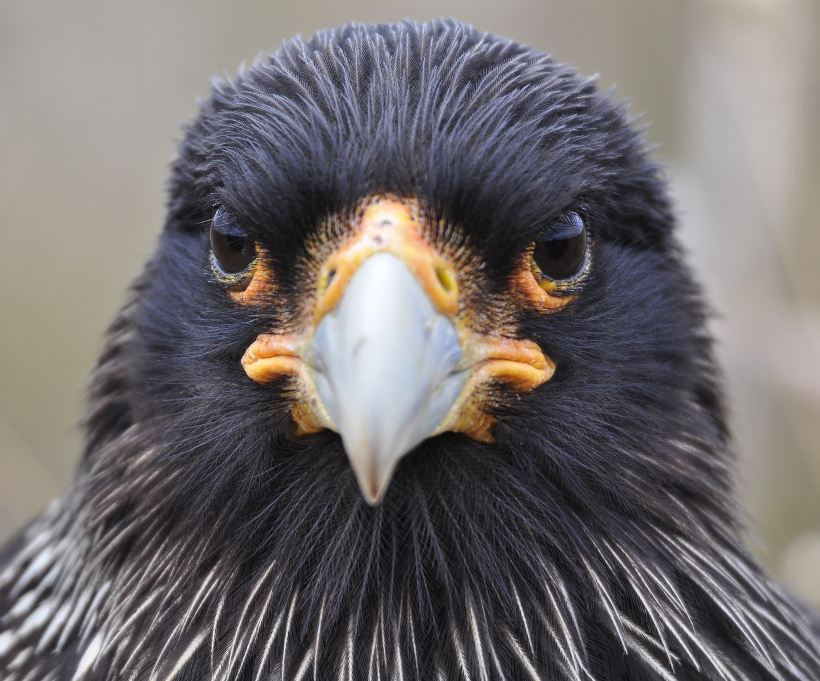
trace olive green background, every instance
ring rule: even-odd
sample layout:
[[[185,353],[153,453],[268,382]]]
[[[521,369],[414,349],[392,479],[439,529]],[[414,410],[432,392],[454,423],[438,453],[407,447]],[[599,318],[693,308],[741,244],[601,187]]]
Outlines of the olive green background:
[[[599,84],[620,99],[627,98],[667,168],[679,207],[682,241],[717,313],[713,325],[727,379],[740,464],[739,496],[761,543],[753,549],[791,586],[820,606],[820,0],[638,0],[372,1],[330,2],[222,1],[0,0],[0,387],[0,539],[8,537],[68,486],[81,442],[77,427],[90,368],[101,347],[104,329],[122,301],[125,290],[154,247],[163,220],[164,184],[179,127],[196,112],[196,98],[208,94],[211,76],[233,76],[239,64],[276,49],[285,38],[354,21],[366,23],[451,16],[491,32],[519,40],[576,66],[582,75],[600,74]]]

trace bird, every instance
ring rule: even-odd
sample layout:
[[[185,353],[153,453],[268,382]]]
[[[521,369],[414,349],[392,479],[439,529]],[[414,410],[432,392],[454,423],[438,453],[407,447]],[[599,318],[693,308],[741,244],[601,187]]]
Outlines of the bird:
[[[663,679],[820,680],[820,630],[816,616],[778,584],[744,546],[744,520],[735,497],[735,459],[704,295],[685,261],[664,174],[623,106],[544,53],[448,19],[427,23],[352,24],[292,42],[215,86],[185,130],[172,166],[166,220],[158,245],[112,324],[90,384],[84,446],[71,488],[0,550],[0,678],[6,681],[354,679],[628,681]]]

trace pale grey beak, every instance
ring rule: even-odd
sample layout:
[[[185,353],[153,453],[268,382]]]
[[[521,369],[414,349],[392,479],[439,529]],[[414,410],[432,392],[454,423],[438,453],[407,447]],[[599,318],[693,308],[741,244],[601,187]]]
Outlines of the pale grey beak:
[[[399,459],[432,433],[447,415],[463,388],[467,371],[454,371],[463,354],[455,328],[449,319],[435,310],[422,287],[402,260],[391,253],[379,252],[367,259],[352,277],[337,307],[323,317],[316,329],[310,350],[309,365],[317,390],[337,428],[365,499],[374,505],[380,502]]]

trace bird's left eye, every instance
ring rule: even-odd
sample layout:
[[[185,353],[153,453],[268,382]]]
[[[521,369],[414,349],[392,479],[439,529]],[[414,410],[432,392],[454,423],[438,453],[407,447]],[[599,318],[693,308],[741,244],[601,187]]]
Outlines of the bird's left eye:
[[[225,209],[220,207],[216,212],[210,226],[211,261],[214,272],[222,282],[234,285],[240,284],[252,274],[252,266],[257,258],[257,247],[255,241],[247,235],[238,223]]]
[[[535,242],[532,254],[532,259],[537,273],[543,279],[553,282],[566,282],[575,280],[583,271],[587,260],[588,239],[586,227],[581,216],[573,211],[565,214],[553,223]]]

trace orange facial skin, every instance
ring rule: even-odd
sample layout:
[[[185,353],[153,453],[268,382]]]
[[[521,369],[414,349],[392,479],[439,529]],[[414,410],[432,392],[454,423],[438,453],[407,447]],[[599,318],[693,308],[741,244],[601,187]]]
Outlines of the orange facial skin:
[[[257,258],[251,280],[245,288],[228,287],[228,295],[235,301],[243,305],[247,305],[254,304],[262,300],[272,287],[271,270],[266,253],[262,251]]]
[[[538,281],[534,272],[528,255],[518,266],[513,276],[513,285],[524,298],[538,309],[544,311],[550,311],[559,309],[565,306],[573,298],[566,296],[561,297],[552,294],[557,288],[556,283],[549,280]]]
[[[318,432],[334,425],[319,397],[303,357],[309,346],[304,334],[262,334],[248,348],[240,361],[248,376],[258,383],[267,384],[286,377],[296,377],[298,381],[298,396],[291,411],[296,434],[301,435]]]
[[[307,366],[307,359],[314,331],[324,315],[334,309],[359,266],[374,253],[388,252],[400,258],[415,276],[437,311],[451,319],[457,331],[463,354],[457,370],[470,371],[463,390],[433,435],[448,431],[461,432],[479,441],[492,442],[495,419],[485,410],[489,384],[501,382],[518,392],[528,392],[548,381],[554,373],[555,365],[533,341],[514,339],[500,332],[481,333],[475,330],[473,312],[459,293],[470,286],[470,272],[466,267],[458,268],[450,257],[433,245],[416,202],[392,197],[375,197],[364,204],[358,221],[319,266],[315,289],[306,307],[302,329],[287,334],[263,333],[247,349],[241,361],[248,376],[259,383],[268,383],[287,377],[294,378],[297,396],[291,412],[297,434],[313,433],[325,428],[336,428],[319,397]],[[511,282],[511,298],[544,311],[553,311],[567,304],[571,298],[553,296],[538,283],[529,264],[518,268]],[[260,257],[260,264],[246,290],[231,295],[239,304],[251,304],[270,294],[269,288],[274,285],[264,257]]]

